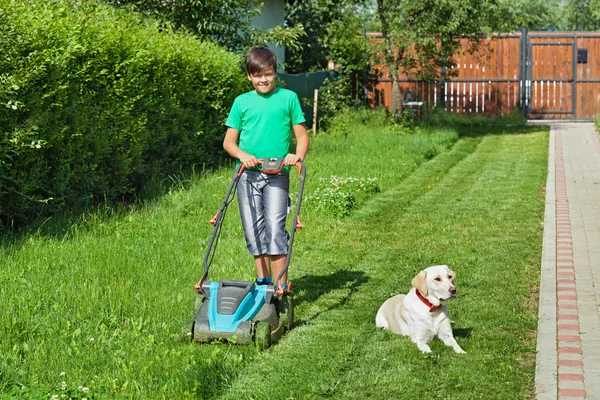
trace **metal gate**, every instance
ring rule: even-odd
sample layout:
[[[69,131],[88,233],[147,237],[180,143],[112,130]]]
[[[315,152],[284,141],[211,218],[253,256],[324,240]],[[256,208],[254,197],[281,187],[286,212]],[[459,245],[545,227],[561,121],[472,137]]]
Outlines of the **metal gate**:
[[[426,103],[428,110],[439,105],[450,112],[465,114],[482,114],[490,116],[506,115],[515,112],[522,113],[531,119],[550,119],[591,120],[600,114],[600,32],[529,32],[524,30],[519,33],[498,35],[488,40],[480,53],[472,55],[466,52],[455,57],[457,75],[443,81],[429,82],[421,81],[408,76],[398,76],[401,90],[415,93]],[[389,107],[391,103],[391,80],[383,68],[370,82],[367,89],[369,103],[373,106],[381,105]],[[467,49],[470,41],[464,38],[463,48]]]

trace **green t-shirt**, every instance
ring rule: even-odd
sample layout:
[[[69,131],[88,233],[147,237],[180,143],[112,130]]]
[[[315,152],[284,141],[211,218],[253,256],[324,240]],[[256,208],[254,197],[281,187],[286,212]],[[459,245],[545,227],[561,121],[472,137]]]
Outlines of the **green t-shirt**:
[[[275,92],[265,95],[259,94],[254,91],[248,92],[238,96],[235,100],[225,125],[240,132],[238,147],[244,151],[258,158],[276,157],[281,158],[285,157],[289,152],[292,131],[292,126],[305,122],[305,120],[297,94],[293,91],[281,88],[277,88]]]

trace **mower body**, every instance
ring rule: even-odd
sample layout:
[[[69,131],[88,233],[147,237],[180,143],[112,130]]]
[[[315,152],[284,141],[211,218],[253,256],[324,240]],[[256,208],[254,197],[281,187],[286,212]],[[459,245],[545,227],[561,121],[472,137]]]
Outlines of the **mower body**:
[[[289,307],[282,307],[284,303],[288,303],[289,299],[278,298],[273,285],[257,285],[253,282],[236,281],[205,282],[202,293],[204,297],[201,304],[195,315],[192,330],[193,340],[203,342],[222,339],[239,344],[248,344],[256,340],[257,345],[264,344],[267,348],[271,341],[275,341],[282,336],[286,328],[286,319]],[[260,331],[260,325],[265,326],[264,330],[270,334],[268,339]],[[285,318],[280,318],[282,313]]]

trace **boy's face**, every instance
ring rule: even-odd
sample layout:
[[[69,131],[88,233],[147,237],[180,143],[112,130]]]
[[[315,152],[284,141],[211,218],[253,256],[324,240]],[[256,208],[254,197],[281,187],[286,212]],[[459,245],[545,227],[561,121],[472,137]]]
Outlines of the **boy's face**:
[[[267,94],[273,92],[275,89],[275,82],[277,74],[270,66],[258,73],[253,75],[248,74],[248,78],[251,82],[255,89],[257,93],[262,94]]]

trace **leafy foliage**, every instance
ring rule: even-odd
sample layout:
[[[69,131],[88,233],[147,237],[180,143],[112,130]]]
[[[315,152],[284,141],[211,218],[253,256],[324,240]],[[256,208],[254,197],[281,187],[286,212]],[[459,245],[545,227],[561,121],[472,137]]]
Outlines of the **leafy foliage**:
[[[565,30],[576,30],[595,31],[600,30],[600,0],[567,0],[563,7],[565,12],[559,21],[563,21],[564,25],[558,25]]]
[[[368,15],[365,8],[365,1],[359,0],[346,0],[342,1],[328,0],[316,0],[308,2],[287,2],[286,7],[286,24],[291,27],[302,25],[307,34],[301,41],[301,49],[286,49],[286,70],[290,73],[300,73],[326,69],[329,58],[341,65],[345,71],[360,72],[364,71],[369,62],[368,45],[362,30]]]
[[[363,200],[371,194],[380,192],[380,188],[377,184],[377,178],[365,178],[330,176],[329,179],[324,178],[320,178],[318,187],[307,197],[305,202],[309,209],[313,209],[321,213],[337,218],[349,215],[353,209],[357,208],[359,204],[359,199]]]
[[[84,1],[60,2],[0,0],[0,105],[0,171],[0,218],[4,226],[26,222],[37,216],[48,216],[69,206],[84,206],[114,199],[135,197],[149,180],[191,168],[195,165],[215,165],[221,151],[222,125],[234,97],[247,86],[239,67],[239,59],[213,44],[200,42],[194,36],[176,33],[164,27],[111,7]]]
[[[176,29],[183,29],[193,33],[203,40],[211,40],[235,52],[241,52],[250,47],[270,43],[299,49],[299,38],[305,34],[302,24],[291,28],[280,26],[276,26],[269,29],[260,29],[252,26],[252,20],[261,13],[264,5],[260,0],[103,0],[109,4],[126,7],[132,10],[166,23]]]
[[[478,0],[432,0],[418,1],[412,0],[396,1],[378,0],[378,14],[384,38],[380,43],[385,65],[390,68],[390,76],[396,76],[398,72],[424,79],[439,78],[440,70],[445,67],[449,73],[454,64],[452,57],[460,48],[458,39],[464,35],[490,33],[496,25],[492,23],[494,9],[490,2],[482,2]]]
[[[494,12],[499,22],[499,31],[517,31],[523,28],[540,31],[595,31],[600,29],[600,1],[595,0],[501,0],[494,3]]]
[[[517,31],[526,28],[530,30],[555,30],[559,27],[562,16],[561,8],[562,0],[503,0],[497,3],[496,13],[498,18],[503,24],[502,31]]]
[[[302,25],[298,25],[292,28],[285,28],[281,26],[276,26],[265,31],[254,28],[251,29],[252,37],[251,46],[263,46],[267,45],[271,42],[282,47],[294,49],[298,49],[301,47],[300,40],[306,34]]]
[[[169,21],[175,28],[183,27],[196,34],[202,39],[210,39],[231,49],[243,49],[250,39],[250,20],[259,14],[261,6],[260,0],[104,0],[110,4],[124,6],[128,6],[135,11],[163,20]]]
[[[347,132],[347,119],[354,114],[349,113],[353,103],[350,91],[350,82],[347,76],[342,75],[338,79],[334,81],[327,79],[319,91],[319,120],[320,128],[327,131],[330,135],[341,135],[345,136]]]

